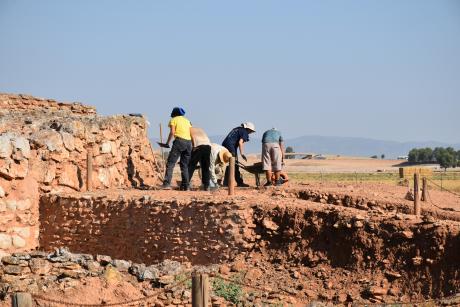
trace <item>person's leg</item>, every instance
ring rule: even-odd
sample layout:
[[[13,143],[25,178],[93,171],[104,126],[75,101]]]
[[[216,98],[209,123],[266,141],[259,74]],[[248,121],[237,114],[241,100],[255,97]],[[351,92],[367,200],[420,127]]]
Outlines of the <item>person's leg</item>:
[[[223,186],[226,187],[228,186],[229,176],[230,168],[229,164],[228,164],[225,171],[223,183]],[[232,152],[231,153],[233,157],[236,157],[236,154]],[[235,178],[236,176],[236,169],[235,171]],[[235,166],[236,168],[236,165]]]
[[[267,182],[266,185],[270,185],[272,182],[271,162],[271,159],[269,149],[269,144],[265,143],[263,143],[262,146],[262,165],[264,172],[265,170],[266,178]]]
[[[191,156],[192,146],[191,141],[180,141],[184,144],[182,144],[183,149],[181,152],[180,164],[181,172],[181,179],[182,177],[181,187],[185,189],[189,189],[189,172],[188,174],[190,160]]]
[[[281,150],[279,144],[274,144],[271,149],[270,151],[272,162],[272,169],[275,175],[275,181],[274,181],[276,185],[281,185],[280,176],[282,168],[281,154]]]
[[[272,181],[272,174],[271,170],[266,170],[265,172],[267,183],[271,183]]]
[[[194,148],[191,153],[191,157],[189,165],[189,182],[190,182],[192,177],[193,177],[194,172],[199,161],[200,156],[199,151],[199,147],[195,148]]]
[[[211,146],[209,145],[202,145],[203,149],[202,150],[202,154],[200,159],[200,163],[202,174],[202,181],[204,188],[205,188],[209,187],[210,177],[210,169],[209,171],[210,166],[210,162]]]
[[[176,143],[176,139],[173,143],[173,144],[169,153],[166,168],[165,175],[163,183],[164,186],[170,185],[173,173],[173,170],[175,165],[181,154],[178,147],[179,147],[177,141]]]
[[[229,168],[230,168],[228,164],[225,171],[225,173],[223,182],[223,186],[225,187],[228,186],[229,176]]]

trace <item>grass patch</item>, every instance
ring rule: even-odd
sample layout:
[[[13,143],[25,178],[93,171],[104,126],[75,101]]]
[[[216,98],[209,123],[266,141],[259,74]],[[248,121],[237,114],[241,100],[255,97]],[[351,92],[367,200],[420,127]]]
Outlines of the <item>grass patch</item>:
[[[241,282],[241,276],[236,275],[232,277],[233,282],[224,280],[219,277],[215,277],[212,281],[212,288],[215,294],[220,297],[224,298],[225,300],[234,304],[237,304],[241,302],[243,298],[244,292],[242,287],[239,283]]]
[[[181,273],[181,274],[176,275],[175,274],[174,279],[176,283],[180,283],[184,282],[184,286],[188,289],[191,289],[192,287],[192,281],[190,277],[190,276],[185,273]]]

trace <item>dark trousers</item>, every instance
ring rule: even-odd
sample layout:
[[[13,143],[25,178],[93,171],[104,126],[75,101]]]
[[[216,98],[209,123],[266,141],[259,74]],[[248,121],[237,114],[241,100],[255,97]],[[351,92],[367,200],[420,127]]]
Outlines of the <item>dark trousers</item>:
[[[189,179],[191,179],[198,163],[200,163],[202,178],[202,183],[205,187],[209,187],[210,177],[210,170],[209,172],[210,163],[211,145],[201,145],[193,148],[191,156],[191,160],[189,166]]]
[[[180,157],[180,165],[182,182],[181,185],[183,187],[188,187],[189,183],[189,164],[191,156],[192,144],[190,140],[186,140],[181,138],[176,138],[173,143],[172,147],[169,153],[165,175],[164,184],[171,184],[171,181],[174,167]]]
[[[238,162],[238,156],[237,154],[232,152],[232,156],[236,157],[235,158],[235,180],[237,184],[237,185],[244,184],[243,179],[240,172]],[[228,181],[230,168],[228,164],[225,171],[224,181],[223,184],[224,186],[228,186]]]

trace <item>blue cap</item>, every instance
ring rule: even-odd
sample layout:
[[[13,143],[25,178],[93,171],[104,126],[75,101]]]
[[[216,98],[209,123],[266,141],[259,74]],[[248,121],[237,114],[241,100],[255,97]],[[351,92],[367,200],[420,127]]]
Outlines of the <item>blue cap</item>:
[[[171,113],[171,117],[181,116],[185,115],[185,110],[183,108],[179,107],[174,107]]]

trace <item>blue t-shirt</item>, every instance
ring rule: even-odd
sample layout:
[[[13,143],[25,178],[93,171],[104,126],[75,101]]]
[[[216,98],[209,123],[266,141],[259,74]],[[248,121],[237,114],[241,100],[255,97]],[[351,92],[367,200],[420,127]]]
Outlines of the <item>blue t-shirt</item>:
[[[264,132],[262,139],[262,143],[276,143],[283,142],[283,139],[280,131],[275,129],[271,129]]]
[[[236,127],[229,133],[222,143],[222,145],[226,148],[232,153],[236,154],[240,139],[243,139],[243,142],[248,142],[249,140],[249,135],[246,129],[242,127]]]

